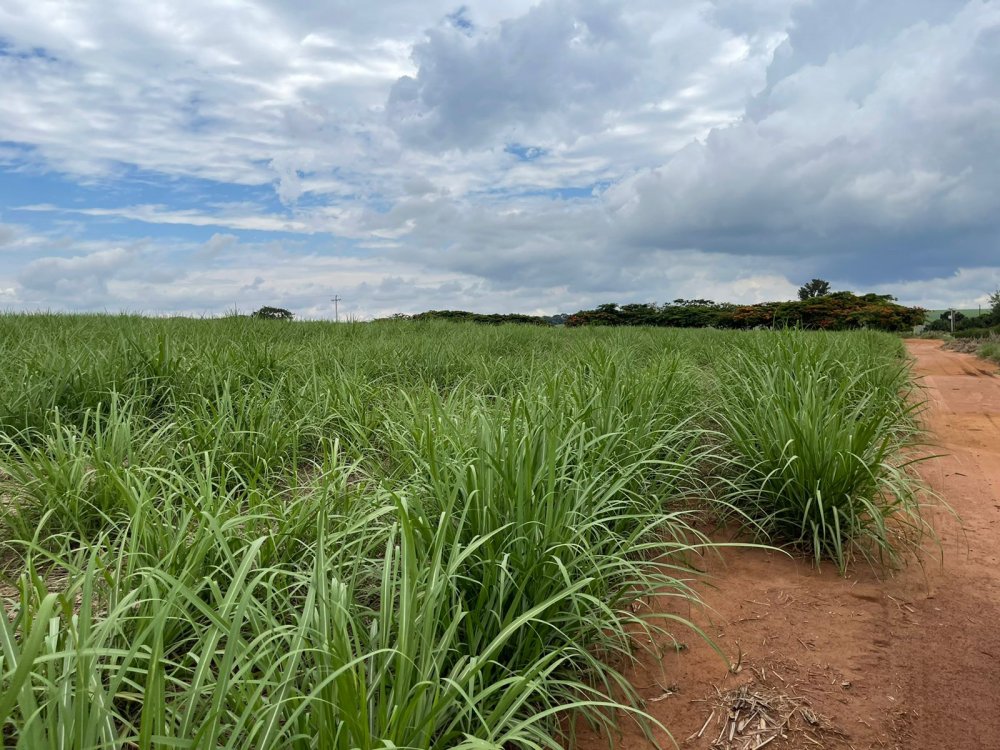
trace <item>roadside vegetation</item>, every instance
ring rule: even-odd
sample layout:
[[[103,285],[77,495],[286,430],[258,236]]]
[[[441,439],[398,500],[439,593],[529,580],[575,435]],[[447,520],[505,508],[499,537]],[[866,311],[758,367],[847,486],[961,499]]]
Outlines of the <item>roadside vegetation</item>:
[[[1000,363],[1000,332],[993,335],[986,341],[982,344],[978,352],[979,356]]]
[[[963,353],[975,354],[984,359],[1000,363],[1000,328],[995,331],[989,331],[973,336],[959,336],[949,337],[944,345],[946,349]]]
[[[641,642],[701,637],[662,600],[694,601],[697,556],[713,548],[702,532],[720,521],[749,530],[744,538],[782,545],[844,570],[855,559],[894,566],[922,542],[921,496],[909,464],[920,431],[902,341],[880,332],[690,331],[650,328],[565,329],[404,321],[337,325],[248,318],[197,321],[105,316],[0,315],[0,540],[5,616],[0,622],[0,721],[5,746],[25,748],[565,748],[581,721],[608,729],[625,715],[651,726],[623,673]]]
[[[1000,363],[1000,289],[989,296],[989,307],[986,312],[976,316],[966,315],[959,311],[943,311],[926,329],[931,332],[951,331],[954,326],[954,332],[948,336],[949,340],[944,346],[948,349],[965,353],[972,353],[989,360]]]
[[[1000,335],[1000,288],[988,297],[988,306],[985,312],[954,310],[935,311],[930,317],[926,330],[934,332],[953,332],[957,338],[983,338]]]

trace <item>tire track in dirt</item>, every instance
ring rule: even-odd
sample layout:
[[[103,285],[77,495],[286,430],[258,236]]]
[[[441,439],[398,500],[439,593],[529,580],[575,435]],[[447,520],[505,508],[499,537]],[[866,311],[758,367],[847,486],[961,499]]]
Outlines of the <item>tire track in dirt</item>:
[[[730,549],[701,561],[710,579],[696,586],[707,606],[704,610],[660,608],[692,619],[725,651],[735,670],[692,633],[676,632],[685,644],[682,649],[665,648],[661,659],[646,658],[628,676],[647,702],[647,710],[669,728],[681,749],[710,750],[720,735],[719,696],[742,686],[795,699],[828,722],[831,732],[798,719],[795,731],[768,743],[768,749],[935,750],[995,750],[1000,748],[1000,381],[995,367],[974,357],[942,350],[939,341],[909,341],[908,345],[927,398],[925,420],[939,457],[922,465],[923,478],[961,517],[964,530],[950,514],[934,510],[941,546],[885,581],[861,564],[843,579],[828,565],[817,571],[807,561],[764,550]],[[619,750],[651,747],[636,727],[627,724],[613,745]],[[585,750],[607,747],[608,738],[584,734],[577,746]],[[672,744],[664,732],[656,736],[664,748]]]
[[[904,748],[1000,749],[1000,378],[995,367],[971,355],[942,350],[940,342],[912,341],[907,343],[930,402],[924,421],[944,456],[925,465],[924,478],[961,517],[964,533],[957,532],[955,524],[942,526],[943,566],[928,566],[927,582],[919,582],[902,575],[894,584],[902,594],[917,598],[925,590],[915,626],[892,653],[893,668],[909,677],[907,697],[915,716]]]

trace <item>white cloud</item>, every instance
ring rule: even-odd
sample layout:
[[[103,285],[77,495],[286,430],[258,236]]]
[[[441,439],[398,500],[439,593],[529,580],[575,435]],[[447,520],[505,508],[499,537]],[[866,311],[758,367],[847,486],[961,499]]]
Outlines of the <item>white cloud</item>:
[[[239,239],[236,235],[230,234],[214,233],[204,245],[200,253],[201,257],[211,258],[215,258],[229,250],[234,249],[239,243]]]
[[[570,312],[614,299],[670,299],[680,296],[707,296],[749,302],[790,294],[795,288],[779,273],[767,271],[738,256],[713,267],[697,252],[646,257],[646,263],[628,265],[608,274],[593,257],[580,256],[582,265],[594,274],[584,286],[559,274],[558,257],[548,271],[532,275],[527,262],[509,276],[498,274],[489,279],[488,256],[467,258],[450,269],[432,267],[421,257],[408,258],[386,253],[348,257],[323,254],[289,241],[251,242],[218,232],[203,243],[178,243],[147,239],[126,243],[82,241],[69,248],[53,243],[46,254],[28,261],[9,279],[0,278],[4,305],[20,309],[79,310],[83,309],[140,310],[155,314],[216,314],[235,308],[250,310],[266,304],[289,308],[301,317],[331,317],[333,294],[342,297],[341,313],[362,319],[435,308],[461,308],[481,311],[514,310],[535,313]]]
[[[18,280],[22,288],[29,292],[43,292],[52,300],[67,299],[78,300],[91,304],[98,301],[108,293],[107,283],[109,278],[130,268],[137,258],[122,246],[87,254],[68,257],[43,257],[29,263],[20,274]]]
[[[12,244],[17,236],[17,233],[13,227],[5,224],[0,223],[0,248]]]
[[[577,0],[550,0],[539,3],[526,13],[474,34],[446,24],[429,29],[426,39],[413,47],[416,75],[403,77],[394,85],[387,106],[388,119],[406,142],[432,150],[467,149],[509,141],[570,151],[582,138],[584,149],[597,137],[606,145],[642,141],[647,157],[657,152],[656,142],[679,142],[705,134],[709,127],[738,118],[749,89],[761,85],[770,51],[767,44],[753,48],[745,39],[711,23],[705,3],[693,2],[666,4],[656,2],[606,3]]]
[[[181,0],[166,5],[13,0],[0,4],[0,178],[15,196],[21,180],[61,179],[66,192],[32,189],[48,203],[15,209],[17,224],[0,224],[0,245],[6,265],[0,288],[15,290],[19,305],[132,306],[203,312],[261,300],[322,315],[331,289],[356,301],[358,315],[442,307],[556,312],[606,301],[691,296],[748,301],[794,294],[795,280],[824,275],[839,286],[896,291],[902,299],[975,299],[1000,262],[1000,0],[850,0],[723,0],[617,3],[606,0],[521,0],[505,3],[398,0],[386,3]]]
[[[258,206],[243,204],[218,206],[214,212],[195,209],[171,209],[167,206],[146,204],[113,208],[89,208],[81,209],[60,207],[49,204],[37,204],[19,207],[21,211],[64,213],[95,217],[125,219],[154,224],[178,225],[201,227],[219,227],[255,231],[309,233],[321,228],[295,218],[257,213]]]
[[[301,178],[298,168],[294,165],[298,160],[293,161],[290,156],[273,158],[270,163],[271,168],[276,172],[278,181],[277,194],[283,204],[294,204],[302,194],[303,190]]]
[[[37,157],[62,170],[88,177],[112,177],[121,164],[170,175],[190,175],[243,184],[268,184],[268,161],[293,157],[302,147],[318,146],[323,157],[316,166],[335,164],[345,158],[364,131],[365,112],[379,104],[392,81],[410,69],[405,47],[384,38],[340,38],[338,15],[331,9],[324,10],[321,28],[306,29],[294,9],[249,3],[237,5],[219,0],[141,6],[115,0],[97,5],[50,2],[8,4],[0,8],[0,30],[18,54],[0,56],[0,73],[6,85],[0,108],[5,140],[33,145]]]
[[[472,40],[443,19],[456,8],[450,3],[325,4],[322,8],[253,2],[235,8],[224,0],[142,7],[122,2],[77,5],[53,1],[0,8],[1,35],[19,54],[0,56],[5,95],[0,101],[3,140],[31,145],[29,159],[87,179],[113,179],[129,166],[171,176],[192,176],[245,185],[275,185],[282,200],[290,204],[311,188],[324,193],[333,174],[345,174],[352,183],[350,194],[396,195],[401,183],[439,171],[458,190],[504,181],[511,159],[503,154],[504,139],[521,133],[559,147],[562,164],[519,171],[528,185],[584,161],[584,176],[618,173],[739,115],[745,95],[762,83],[771,45],[780,39],[780,25],[737,66],[725,54],[746,45],[742,38],[714,25],[703,0],[685,0],[667,11],[652,2],[619,5],[586,0],[473,4],[465,14],[475,25]],[[402,127],[390,90],[400,90],[403,75],[418,81],[427,115],[461,142],[474,142],[498,153],[438,158],[401,148],[387,123]],[[382,112],[388,98],[390,123]]]

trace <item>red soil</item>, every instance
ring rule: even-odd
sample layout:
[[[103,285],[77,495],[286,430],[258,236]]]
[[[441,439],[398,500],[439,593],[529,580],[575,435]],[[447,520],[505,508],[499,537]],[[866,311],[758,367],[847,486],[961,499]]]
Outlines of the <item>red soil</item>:
[[[796,716],[795,730],[766,744],[769,750],[796,748],[897,748],[907,750],[992,750],[1000,748],[1000,381],[995,368],[972,356],[943,351],[938,341],[907,342],[929,402],[925,420],[939,457],[922,465],[923,478],[961,516],[961,525],[945,513],[935,514],[942,546],[883,581],[862,563],[841,579],[830,564],[817,571],[808,561],[761,550],[731,549],[705,561],[710,585],[697,585],[708,609],[678,613],[692,617],[739,667],[734,670],[694,634],[678,633],[689,648],[647,661],[629,675],[647,702],[647,710],[671,730],[680,748],[712,748],[722,729],[719,695],[744,684],[797,699],[826,721],[826,731]],[[614,743],[617,750],[651,747],[636,727],[627,726]],[[578,743],[585,750],[607,747],[608,737],[589,736]],[[660,745],[670,747],[670,740],[660,732]]]

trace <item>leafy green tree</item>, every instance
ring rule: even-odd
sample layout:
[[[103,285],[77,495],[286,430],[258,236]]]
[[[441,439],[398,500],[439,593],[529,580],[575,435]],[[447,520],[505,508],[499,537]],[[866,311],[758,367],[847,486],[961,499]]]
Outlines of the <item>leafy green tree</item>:
[[[831,287],[830,283],[824,280],[815,278],[798,289],[798,298],[803,301],[809,299],[829,295],[831,291]]]

